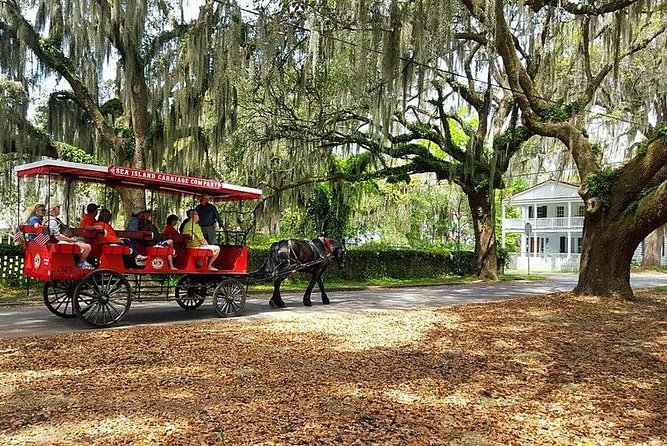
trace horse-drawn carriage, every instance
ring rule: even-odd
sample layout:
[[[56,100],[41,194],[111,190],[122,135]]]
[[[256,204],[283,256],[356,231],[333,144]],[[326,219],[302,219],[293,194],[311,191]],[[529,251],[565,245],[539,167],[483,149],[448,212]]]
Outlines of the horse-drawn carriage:
[[[220,246],[220,253],[214,263],[215,269],[208,269],[208,259],[215,255],[211,249],[186,247],[187,235],[172,236],[174,246],[179,247],[180,254],[174,260],[177,271],[169,270],[167,260],[172,251],[172,246],[150,246],[145,249],[145,263],[129,265],[125,259],[132,249],[124,244],[106,244],[99,241],[97,228],[77,228],[72,233],[91,245],[98,268],[87,270],[76,265],[81,252],[76,244],[57,241],[47,235],[46,225],[19,225],[21,240],[25,250],[24,275],[44,282],[43,297],[47,308],[56,315],[65,318],[78,317],[87,324],[94,327],[110,326],[122,320],[127,313],[132,301],[174,300],[185,310],[197,309],[207,298],[212,297],[215,311],[222,317],[238,316],[244,309],[247,291],[247,271],[248,251],[243,233],[226,234],[224,239],[228,241]],[[261,197],[261,190],[228,184],[215,180],[116,166],[109,167],[52,160],[45,160],[15,167],[20,192],[21,178],[47,176],[50,198],[52,179],[104,184],[105,188],[131,188],[191,196],[205,194],[215,201],[234,201],[253,200]],[[154,233],[142,231],[117,231],[118,236],[132,240],[153,239]]]

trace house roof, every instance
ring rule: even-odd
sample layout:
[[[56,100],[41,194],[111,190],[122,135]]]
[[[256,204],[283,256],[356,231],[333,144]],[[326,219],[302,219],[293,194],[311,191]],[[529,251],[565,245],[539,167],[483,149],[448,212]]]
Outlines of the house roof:
[[[554,180],[548,180],[543,182],[507,198],[506,201],[509,204],[519,204],[550,201],[582,201],[578,193],[579,187],[573,184]]]

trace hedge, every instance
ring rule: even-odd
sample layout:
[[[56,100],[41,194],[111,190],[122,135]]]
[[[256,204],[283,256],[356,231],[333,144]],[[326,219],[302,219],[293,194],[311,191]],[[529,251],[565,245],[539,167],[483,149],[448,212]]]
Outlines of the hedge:
[[[432,277],[452,275],[464,276],[474,274],[476,265],[474,253],[467,251],[439,252],[429,252],[407,249],[398,249],[385,248],[381,249],[352,249],[347,252],[345,268],[339,268],[334,262],[326,273],[327,277],[345,280],[358,280],[384,278],[395,278],[399,279]],[[11,278],[17,278],[22,276],[20,265],[16,261],[22,260],[22,252],[20,246],[6,245],[0,244],[0,270],[0,281],[6,281]],[[268,257],[268,248],[261,249],[251,248],[249,252],[248,270],[253,271],[259,269]]]
[[[476,267],[475,253],[467,251],[439,252],[435,253],[406,249],[395,249],[387,248],[370,250],[362,249],[354,249],[347,251],[345,268],[340,268],[334,263],[332,268],[327,269],[326,276],[345,280],[359,280],[383,278],[387,277],[400,279],[433,277],[453,275],[463,276],[474,274]],[[248,271],[259,269],[268,256],[268,249],[250,249]]]

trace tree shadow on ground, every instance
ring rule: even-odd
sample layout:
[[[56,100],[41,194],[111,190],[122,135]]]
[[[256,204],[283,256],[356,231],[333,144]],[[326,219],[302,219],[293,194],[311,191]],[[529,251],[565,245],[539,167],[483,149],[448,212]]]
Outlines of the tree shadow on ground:
[[[0,342],[0,372],[3,403],[0,407],[0,441],[45,441],[55,444],[152,442],[175,444],[205,443],[328,444],[482,444],[579,443],[593,441],[633,444],[667,440],[665,425],[667,399],[660,385],[664,378],[667,306],[663,298],[646,298],[635,303],[554,295],[492,304],[455,307],[436,311],[405,311],[333,316],[294,314],[292,319],[274,322],[233,322],[211,321],[190,325],[138,327],[125,330],[83,332],[51,337]]]

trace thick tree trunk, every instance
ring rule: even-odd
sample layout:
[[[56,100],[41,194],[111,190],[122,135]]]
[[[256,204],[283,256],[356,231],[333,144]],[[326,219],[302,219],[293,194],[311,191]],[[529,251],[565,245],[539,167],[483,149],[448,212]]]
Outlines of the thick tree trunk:
[[[468,202],[471,212],[473,223],[475,238],[475,253],[477,261],[477,268],[476,273],[481,279],[495,280],[497,276],[498,265],[497,264],[497,250],[495,237],[494,218],[493,210],[491,200],[487,190],[480,192],[476,192],[467,194]]]
[[[630,299],[634,296],[630,284],[630,275],[631,259],[640,240],[636,235],[628,233],[629,222],[624,218],[586,214],[585,218],[579,278],[574,292],[578,294],[604,296],[617,296]]]
[[[641,265],[645,267],[652,266],[660,266],[661,264],[662,247],[663,243],[664,226],[657,229],[645,238]]]

